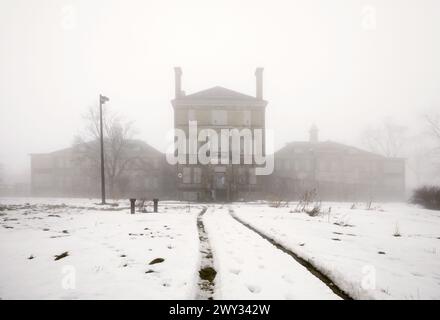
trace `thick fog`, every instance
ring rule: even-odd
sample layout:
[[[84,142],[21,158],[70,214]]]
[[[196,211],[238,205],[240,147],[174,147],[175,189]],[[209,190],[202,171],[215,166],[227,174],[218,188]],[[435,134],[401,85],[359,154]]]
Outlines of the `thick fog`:
[[[174,66],[182,67],[182,89],[188,94],[218,85],[255,96],[255,67],[264,67],[264,99],[268,101],[266,125],[274,130],[276,149],[293,140],[307,140],[309,127],[314,123],[319,129],[319,137],[368,149],[364,134],[388,122],[403,129],[405,137],[404,147],[396,155],[413,160],[415,154],[426,154],[435,162],[435,153],[425,152],[436,147],[424,115],[440,112],[440,2],[436,0],[407,0],[335,1],[319,0],[285,1],[227,0],[145,1],[93,0],[63,1],[1,0],[0,5],[0,158],[3,183],[27,182],[29,178],[30,154],[49,152],[72,146],[74,138],[84,127],[82,116],[90,106],[97,106],[100,92],[111,98],[107,106],[136,123],[140,138],[163,152],[166,148],[165,134],[173,128],[173,110],[169,101],[174,97]],[[430,180],[433,174],[420,178]]]

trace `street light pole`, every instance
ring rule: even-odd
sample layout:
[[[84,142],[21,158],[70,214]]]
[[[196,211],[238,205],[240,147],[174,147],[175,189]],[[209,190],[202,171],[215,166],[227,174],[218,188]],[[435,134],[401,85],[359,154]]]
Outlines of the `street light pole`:
[[[100,108],[100,140],[101,160],[101,186],[102,200],[101,204],[106,204],[105,187],[105,180],[104,159],[104,149],[103,128],[103,122],[102,111],[102,107],[105,102],[109,101],[109,98],[100,94],[100,104],[99,102]]]

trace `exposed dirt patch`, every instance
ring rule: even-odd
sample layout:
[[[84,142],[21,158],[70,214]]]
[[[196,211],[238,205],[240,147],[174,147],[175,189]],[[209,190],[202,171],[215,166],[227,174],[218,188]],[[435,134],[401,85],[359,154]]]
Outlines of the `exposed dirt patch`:
[[[202,280],[206,280],[212,283],[213,283],[217,273],[215,269],[211,267],[204,267],[199,271],[199,275]]]
[[[162,258],[156,258],[154,259],[148,264],[151,265],[164,262],[166,260]]]
[[[215,282],[214,281],[217,273],[214,267],[212,251],[209,242],[208,237],[205,230],[203,222],[203,216],[208,208],[204,207],[200,213],[197,219],[197,225],[199,234],[200,246],[199,250],[201,255],[201,268],[199,271],[199,292],[197,296],[198,299],[203,299],[212,300],[213,298]]]
[[[332,224],[342,227],[353,227],[355,226],[341,221],[339,222],[335,222]]]
[[[67,250],[66,252],[64,252],[58,255],[55,255],[55,259],[54,260],[56,261],[64,258],[68,256],[69,256],[69,254]]]

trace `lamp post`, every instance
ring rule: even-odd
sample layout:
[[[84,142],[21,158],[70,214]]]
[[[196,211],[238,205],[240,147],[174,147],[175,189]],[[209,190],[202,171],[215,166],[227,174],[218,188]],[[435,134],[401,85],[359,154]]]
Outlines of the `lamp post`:
[[[103,125],[102,108],[103,104],[105,104],[108,100],[109,102],[109,98],[100,94],[100,135],[101,165],[101,186],[102,200],[101,204],[106,204],[105,187],[105,179],[104,160],[104,150],[103,129]]]

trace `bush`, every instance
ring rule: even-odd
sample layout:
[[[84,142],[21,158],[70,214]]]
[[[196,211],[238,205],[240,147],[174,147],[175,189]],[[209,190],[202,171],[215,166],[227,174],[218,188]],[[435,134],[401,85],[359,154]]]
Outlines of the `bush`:
[[[440,187],[438,186],[424,186],[414,190],[411,200],[412,203],[421,205],[427,209],[440,210]]]
[[[309,216],[313,217],[318,216],[321,212],[321,204],[320,202],[316,202],[312,209],[305,209],[305,211]]]

